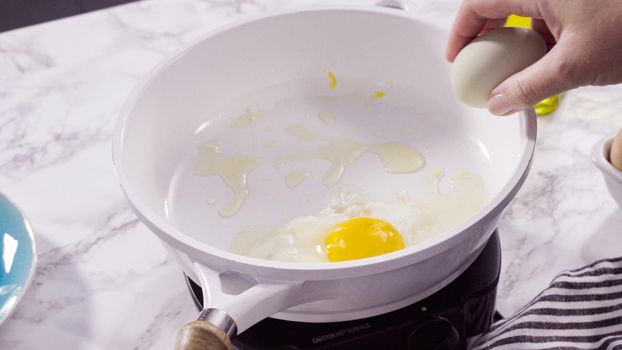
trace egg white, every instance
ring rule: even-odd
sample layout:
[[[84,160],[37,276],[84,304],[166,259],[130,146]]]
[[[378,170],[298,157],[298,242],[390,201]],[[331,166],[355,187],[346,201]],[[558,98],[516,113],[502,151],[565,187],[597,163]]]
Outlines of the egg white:
[[[325,240],[335,226],[342,222],[357,217],[368,217],[385,220],[394,226],[402,236],[407,247],[446,231],[465,220],[481,209],[486,199],[484,188],[480,178],[463,174],[450,178],[452,189],[450,193],[433,195],[415,200],[403,193],[390,200],[371,200],[360,194],[348,192],[341,192],[332,198],[330,204],[316,215],[297,217],[276,228],[262,229],[249,229],[238,234],[234,240],[231,249],[235,253],[257,258],[289,262],[328,262],[324,245]]]
[[[314,262],[327,262],[324,241],[332,229],[341,222],[357,217],[367,217],[380,218],[391,223],[402,235],[407,246],[416,241],[416,229],[421,221],[421,210],[412,203],[401,200],[390,202],[368,200],[360,195],[349,193],[341,193],[332,199],[329,206],[316,215],[298,217],[275,229],[270,230],[262,229],[249,230],[239,234],[233,245],[233,251],[240,254],[264,259],[293,262],[297,261]]]

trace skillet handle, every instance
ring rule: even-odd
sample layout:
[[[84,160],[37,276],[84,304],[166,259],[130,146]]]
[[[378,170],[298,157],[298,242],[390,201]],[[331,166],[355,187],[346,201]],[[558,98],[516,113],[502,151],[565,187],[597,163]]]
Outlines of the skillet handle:
[[[175,347],[176,350],[232,350],[232,346],[231,341],[227,335],[221,330],[217,328],[210,323],[205,321],[191,321],[182,328],[178,334]]]
[[[207,321],[219,327],[227,332],[231,332],[230,337],[242,332],[264,318],[291,307],[309,302],[334,298],[338,294],[339,286],[339,280],[323,281],[279,282],[257,280],[250,276],[234,273],[222,273],[196,262],[193,264],[196,280],[203,289],[203,310],[198,319]],[[232,320],[223,324],[235,324],[235,331],[231,331],[228,326],[219,326],[226,320]]]
[[[209,308],[201,311],[197,320],[187,323],[180,331],[177,336],[175,350],[232,350],[231,337],[235,335],[237,331],[236,325],[233,319],[225,312],[218,309]]]
[[[180,331],[177,336],[175,347],[176,350],[232,350],[232,344],[230,339],[223,331],[206,321],[197,321],[188,322]]]
[[[196,281],[200,283],[203,293],[203,308],[197,320],[187,323],[177,335],[175,350],[232,350],[231,340],[238,332],[242,332],[262,319],[290,307],[308,302],[333,298],[339,293],[339,280],[322,281],[286,282],[268,282],[253,280],[244,280],[240,275],[223,273],[212,269],[194,261],[193,265]]]

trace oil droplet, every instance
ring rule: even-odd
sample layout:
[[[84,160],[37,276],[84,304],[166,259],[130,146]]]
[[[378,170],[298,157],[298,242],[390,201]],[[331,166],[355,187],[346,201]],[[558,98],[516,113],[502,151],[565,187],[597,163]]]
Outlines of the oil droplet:
[[[328,71],[328,76],[330,79],[330,81],[329,88],[332,89],[336,88],[337,84],[337,80],[335,76],[332,71]]]
[[[252,107],[247,107],[245,113],[235,118],[230,122],[229,126],[233,128],[247,128],[252,126],[258,122],[263,119],[264,113],[257,107],[250,106]]]
[[[424,160],[421,154],[407,145],[400,143],[386,143],[388,144],[369,145],[363,146],[364,151],[376,154],[380,157],[385,169],[389,173],[400,174],[411,173],[421,169],[424,165]]]
[[[351,165],[365,153],[372,153],[378,155],[387,173],[409,173],[421,169],[425,163],[423,156],[416,150],[407,145],[399,143],[373,144],[361,144],[343,137],[327,136],[313,133],[300,126],[287,127],[286,132],[304,142],[329,142],[327,145],[311,151],[279,157],[277,161],[279,163],[317,159],[324,159],[330,162],[331,166],[323,176],[323,184],[328,187],[336,185],[342,177],[346,167]]]
[[[220,155],[220,151],[218,146],[209,144],[199,145],[198,163],[193,174],[203,176],[219,176],[224,183],[233,191],[233,197],[231,201],[227,203],[219,210],[219,214],[224,217],[229,217],[234,215],[239,209],[248,194],[247,183],[247,176],[254,168],[260,164],[260,160],[253,157],[242,155],[237,155],[230,157],[224,157]]]
[[[326,125],[331,126],[335,124],[335,118],[333,114],[329,112],[323,111],[319,113],[318,116]]]
[[[213,198],[208,196],[205,201],[207,205],[211,205],[210,206],[216,203],[216,199]]]
[[[300,171],[295,171],[285,176],[284,180],[288,188],[294,188],[298,186],[303,182],[310,176],[310,172]]]
[[[322,181],[325,186],[331,187],[339,182],[347,165],[352,165],[357,158],[361,155],[360,145],[348,140],[335,138],[325,137],[313,134],[301,127],[289,127],[286,132],[297,137],[300,141],[307,142],[328,141],[330,144],[312,151],[279,157],[277,161],[281,163],[285,162],[311,160],[316,159],[324,159],[329,161],[332,165],[325,173]]]
[[[473,176],[467,171],[464,171],[460,172],[451,177],[454,180],[467,180],[471,178]]]
[[[439,178],[443,176],[443,171],[439,168],[437,168],[433,171],[432,176],[435,178]]]
[[[372,96],[373,99],[378,100],[382,100],[385,96],[385,92],[378,90],[377,92],[376,90]]]

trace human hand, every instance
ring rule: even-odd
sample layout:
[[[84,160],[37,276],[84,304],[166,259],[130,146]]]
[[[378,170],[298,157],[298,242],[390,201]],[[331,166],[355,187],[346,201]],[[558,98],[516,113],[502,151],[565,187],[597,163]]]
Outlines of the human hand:
[[[507,115],[534,105],[541,100],[570,89],[586,85],[608,85],[622,82],[622,0],[600,0],[596,1],[578,0],[465,0],[460,9],[451,32],[446,55],[448,60],[453,62],[459,51],[477,36],[492,29],[503,26],[507,17],[511,14],[532,17],[532,28],[543,36],[550,50],[542,59],[522,71],[511,76],[501,83],[491,92],[487,106],[493,114]]]

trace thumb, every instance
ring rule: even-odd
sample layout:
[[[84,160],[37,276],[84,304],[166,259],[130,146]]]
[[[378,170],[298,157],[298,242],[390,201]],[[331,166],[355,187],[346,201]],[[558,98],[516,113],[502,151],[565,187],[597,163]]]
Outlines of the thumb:
[[[496,115],[508,115],[530,107],[544,99],[574,87],[573,80],[568,73],[569,62],[567,59],[569,55],[564,43],[560,42],[550,51],[538,61],[525,69],[511,76],[497,86],[491,93],[487,105],[490,112]]]

